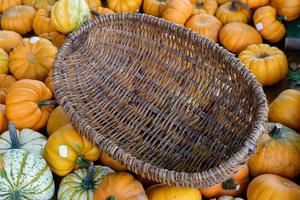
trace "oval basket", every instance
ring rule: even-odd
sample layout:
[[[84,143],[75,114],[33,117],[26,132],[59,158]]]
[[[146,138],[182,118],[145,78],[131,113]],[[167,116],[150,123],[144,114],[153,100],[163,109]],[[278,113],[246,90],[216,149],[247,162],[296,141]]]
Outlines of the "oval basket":
[[[229,177],[242,167],[255,150],[259,139],[263,132],[268,110],[265,96],[261,86],[252,75],[231,53],[209,40],[184,28],[154,17],[140,14],[117,14],[102,16],[81,26],[78,30],[70,35],[58,54],[54,66],[53,81],[55,94],[62,107],[80,132],[96,144],[113,158],[126,165],[128,169],[150,180],[177,186],[208,187]]]

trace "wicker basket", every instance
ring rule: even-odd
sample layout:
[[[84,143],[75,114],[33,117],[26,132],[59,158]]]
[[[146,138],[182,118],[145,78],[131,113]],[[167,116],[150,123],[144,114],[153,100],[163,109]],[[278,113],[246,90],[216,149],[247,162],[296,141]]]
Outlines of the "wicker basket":
[[[117,14],[102,16],[85,24],[77,31],[71,34],[60,51],[55,62],[53,79],[55,94],[59,102],[75,126],[87,137],[115,159],[126,165],[128,169],[148,179],[172,185],[195,187],[208,187],[229,177],[243,166],[254,151],[264,128],[267,117],[267,103],[262,88],[245,67],[230,53],[216,44],[184,28],[154,17],[140,14]]]

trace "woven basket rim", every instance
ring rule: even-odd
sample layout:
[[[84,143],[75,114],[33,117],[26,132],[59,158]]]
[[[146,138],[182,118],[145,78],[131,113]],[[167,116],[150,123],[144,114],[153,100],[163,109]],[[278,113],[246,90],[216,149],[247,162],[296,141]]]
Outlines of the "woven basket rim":
[[[182,34],[194,42],[204,43],[207,48],[224,57],[225,61],[231,64],[230,66],[238,72],[244,79],[254,92],[253,94],[258,99],[258,103],[254,121],[251,127],[250,132],[242,147],[227,160],[215,167],[205,171],[194,173],[179,172],[160,168],[149,163],[144,162],[123,151],[123,149],[98,133],[98,143],[94,142],[96,139],[97,132],[90,127],[88,123],[77,114],[68,101],[61,101],[64,95],[60,85],[56,84],[55,77],[53,80],[54,93],[59,103],[79,132],[97,145],[111,157],[126,165],[127,169],[138,174],[142,172],[144,174],[151,173],[154,177],[159,177],[159,181],[165,183],[178,186],[201,187],[200,181],[202,177],[210,178],[214,184],[223,181],[231,176],[243,167],[254,152],[260,137],[263,133],[264,127],[267,120],[268,106],[265,94],[261,86],[252,74],[234,55],[218,44],[182,26],[178,25],[172,23],[156,17],[138,13],[132,14],[126,14],[110,14],[97,17],[93,20],[90,20],[85,23],[76,31],[70,34],[57,55],[53,69],[53,77],[57,76],[58,70],[60,66],[60,61],[72,48],[72,44],[78,36],[82,34],[90,28],[103,23],[118,20],[140,20],[144,22],[157,25],[177,33]],[[167,177],[175,177],[171,180]]]

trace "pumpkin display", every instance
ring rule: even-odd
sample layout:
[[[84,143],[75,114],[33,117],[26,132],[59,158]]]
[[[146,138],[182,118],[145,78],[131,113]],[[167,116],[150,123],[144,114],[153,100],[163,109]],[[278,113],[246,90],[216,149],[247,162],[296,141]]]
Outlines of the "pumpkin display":
[[[207,188],[200,189],[202,195],[206,198],[220,197],[220,196],[224,195],[228,195],[236,197],[241,195],[246,191],[248,183],[249,183],[249,169],[247,165],[229,179],[228,179],[219,184],[217,184],[211,187]]]
[[[276,200],[274,199],[282,200],[286,199],[287,200],[298,200],[300,196],[300,186],[288,179],[281,177],[277,175],[269,174],[265,174],[257,177],[251,181],[247,190],[247,199],[250,200]]]
[[[85,138],[80,135],[70,124],[67,124],[54,133],[50,135],[46,144],[44,151],[44,157],[47,161],[50,167],[54,173],[60,176],[64,176],[68,174],[81,166],[87,167],[91,164],[88,163],[98,159],[100,154],[100,150],[94,145]]]
[[[251,26],[244,23],[238,22],[235,22],[227,24],[221,28],[219,35],[219,39],[221,43],[225,48],[234,53],[238,53],[242,51],[252,44],[258,44],[262,43],[262,38],[255,28],[251,27]],[[248,38],[246,39],[240,39],[242,38]]]
[[[9,9],[9,8],[14,7],[18,5],[21,5],[22,1],[23,0],[0,0],[0,13],[2,13]]]
[[[218,8],[216,12],[216,16],[222,23],[223,24],[227,24],[233,22],[239,22],[248,23],[251,17],[251,13],[250,10],[243,7],[241,2],[239,1],[231,1],[233,2],[229,2],[225,3]]]
[[[55,4],[56,0],[22,0],[22,1],[24,5],[28,5],[36,8],[37,9],[47,9],[53,5]]]
[[[22,35],[26,34],[32,30],[33,19],[35,14],[35,10],[34,8],[30,6],[19,5],[14,7],[13,7],[5,11],[1,17],[1,25],[2,29],[14,31]]]
[[[111,173],[104,177],[102,181],[94,194],[93,200],[148,200],[143,187],[142,184],[131,175],[128,173],[122,172],[120,173]]]
[[[287,89],[280,93],[270,105],[269,108],[269,120],[273,122],[277,122],[289,127],[295,130],[300,130],[300,92],[299,90],[291,89]]]
[[[162,184],[157,184],[159,185],[154,185],[147,188],[146,193],[149,200],[180,200],[201,200],[202,198],[201,194],[199,190],[194,188],[189,188],[181,187],[181,188],[173,186],[170,186]]]
[[[7,199],[18,200],[23,199],[42,200],[46,200],[51,199],[54,194],[54,182],[52,174],[44,159],[40,155],[28,152],[24,150],[18,149],[12,149],[0,155],[0,180],[1,184],[0,187],[1,199]]]
[[[264,86],[268,86],[276,84],[286,76],[288,71],[288,62],[285,54],[281,50],[276,47],[272,47],[267,44],[254,44],[249,46],[239,54],[239,58],[242,63],[246,65],[246,66],[254,75],[260,83]]]
[[[22,40],[22,42],[17,45],[11,52],[9,56],[10,61],[9,64],[9,69],[16,79],[20,80],[21,79],[32,79],[44,81],[47,76],[50,69],[51,69],[57,53],[57,48],[48,40],[43,38],[37,37],[32,37],[30,38],[26,38]]]
[[[5,74],[0,74],[0,103],[5,103],[6,94],[11,85],[15,82],[16,82],[16,80],[13,76]]]
[[[263,6],[265,7],[258,8],[255,12],[253,16],[253,20],[256,28],[263,37],[265,39],[269,41],[270,42],[277,42],[281,40],[284,36],[286,34],[286,30],[284,25],[276,18],[276,9],[271,6]]]
[[[51,13],[51,19],[54,26],[57,31],[58,29],[58,31],[66,34],[75,30],[82,24],[87,20],[89,19],[90,13],[89,8],[87,4],[84,0],[60,0],[56,2],[52,8]]]
[[[188,0],[169,0],[168,2],[167,0],[167,5],[162,17],[166,20],[170,21],[177,24],[184,25],[193,12],[193,4]]]
[[[95,8],[102,6],[101,0],[85,0],[90,9]]]
[[[117,171],[125,171],[127,170],[126,166],[121,164],[117,161],[108,156],[105,152],[101,151],[99,159],[100,163],[113,169]]]
[[[55,31],[53,32],[43,33],[39,35],[39,37],[48,39],[50,41],[58,48],[60,48],[64,43],[66,39],[66,35],[62,33]]]
[[[6,95],[6,110],[7,118],[15,124],[18,129],[28,128],[34,130],[38,130],[46,126],[47,121],[52,110],[52,104],[56,104],[56,101],[49,101],[52,97],[51,91],[47,88],[43,82],[35,80],[23,79],[25,80],[20,80],[12,84]]]
[[[0,30],[0,48],[7,52],[8,53],[19,43],[22,41],[22,37],[17,33],[13,31]]]
[[[57,106],[50,115],[49,119],[47,123],[47,133],[50,135],[58,130],[62,127],[70,123],[70,122],[67,116],[63,110],[61,106]]]
[[[109,8],[115,12],[118,13],[131,13],[138,12],[142,4],[142,0],[107,0],[108,8]]]
[[[91,200],[93,199],[93,195],[96,190],[98,186],[106,175],[110,173],[113,173],[114,171],[108,167],[102,166],[92,166],[92,165],[87,169],[78,169],[76,170],[72,173],[63,178],[62,182],[60,184],[58,192],[58,200]]]
[[[0,74],[7,74],[8,72],[8,65],[9,59],[8,55],[4,50],[0,48]]]
[[[43,150],[46,143],[47,139],[45,136],[38,132],[28,129],[17,130],[12,122],[10,122],[8,126],[9,130],[5,132],[0,135],[0,154],[4,153],[10,150],[11,149],[21,149],[34,153],[41,155],[43,154]]]
[[[267,123],[264,133],[260,140],[256,153],[250,158],[249,163],[250,172],[251,176],[255,177],[262,174],[275,174],[289,178],[294,178],[300,174],[300,156],[299,152],[300,148],[300,135],[293,130],[278,123]]]
[[[4,104],[0,104],[0,133],[2,133],[2,132],[7,130],[8,126],[8,121],[6,117],[6,106]]]
[[[144,13],[158,17],[162,17],[164,10],[165,12],[166,6],[166,0],[144,0],[143,3],[143,9]]]
[[[290,21],[297,19],[300,15],[300,0],[271,0],[271,4],[277,11],[277,13],[285,18],[285,20]]]
[[[40,9],[36,12],[33,22],[33,29],[36,35],[39,35],[43,33],[55,32],[56,30],[54,27],[50,18],[51,11],[50,10]]]
[[[266,6],[269,2],[271,0],[241,0],[242,2],[246,4],[249,8],[258,8],[264,6]]]
[[[218,7],[218,4],[216,0],[196,0],[194,6],[195,4],[194,13],[192,14],[199,14],[199,10],[200,10],[200,14],[202,9],[206,11],[207,14],[214,15]]]

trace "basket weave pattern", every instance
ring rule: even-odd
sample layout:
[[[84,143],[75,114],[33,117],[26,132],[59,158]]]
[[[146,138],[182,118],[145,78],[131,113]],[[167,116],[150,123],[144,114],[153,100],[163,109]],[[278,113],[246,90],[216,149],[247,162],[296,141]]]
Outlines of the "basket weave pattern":
[[[53,83],[56,96],[65,111],[79,130],[113,158],[126,165],[128,169],[133,171],[148,179],[177,186],[208,187],[229,177],[243,166],[255,150],[258,140],[262,133],[267,116],[267,103],[261,87],[246,68],[230,53],[216,44],[184,28],[167,22],[157,18],[139,14],[118,14],[102,16],[87,23],[69,37],[57,57],[54,67]]]

